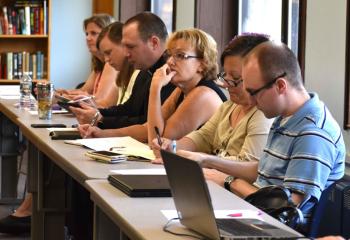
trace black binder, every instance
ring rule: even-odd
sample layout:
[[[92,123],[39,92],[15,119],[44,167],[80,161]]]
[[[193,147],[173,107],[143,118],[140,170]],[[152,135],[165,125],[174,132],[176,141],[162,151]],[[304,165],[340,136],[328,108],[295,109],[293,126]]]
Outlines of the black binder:
[[[72,131],[66,130],[68,131],[51,131],[50,134],[52,140],[72,140],[81,139],[81,136],[79,131]]]
[[[166,175],[126,175],[112,174],[114,175],[109,175],[108,179],[111,184],[126,194],[131,197],[171,197],[171,193],[169,183]]]

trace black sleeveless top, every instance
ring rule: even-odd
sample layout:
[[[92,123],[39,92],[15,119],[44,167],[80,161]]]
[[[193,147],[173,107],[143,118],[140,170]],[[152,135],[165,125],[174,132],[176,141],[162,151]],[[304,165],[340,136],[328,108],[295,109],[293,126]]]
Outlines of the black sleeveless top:
[[[205,86],[215,91],[223,102],[225,102],[227,99],[225,95],[221,90],[219,86],[217,86],[215,82],[212,80],[210,80],[202,79],[197,85],[196,87],[203,86]],[[182,92],[179,97],[176,103],[176,109],[179,106],[184,99],[184,93]]]

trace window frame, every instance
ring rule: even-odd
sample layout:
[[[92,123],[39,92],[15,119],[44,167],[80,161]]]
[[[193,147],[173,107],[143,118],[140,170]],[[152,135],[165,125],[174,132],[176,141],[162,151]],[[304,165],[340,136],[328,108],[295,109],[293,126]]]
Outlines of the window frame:
[[[346,68],[345,77],[345,85],[344,92],[345,90],[344,97],[344,116],[343,127],[345,130],[350,129],[350,92],[349,94],[350,88],[350,66],[349,68],[350,60],[350,43],[349,45],[350,38],[350,3],[348,2],[347,1],[346,20],[346,51],[345,70]]]

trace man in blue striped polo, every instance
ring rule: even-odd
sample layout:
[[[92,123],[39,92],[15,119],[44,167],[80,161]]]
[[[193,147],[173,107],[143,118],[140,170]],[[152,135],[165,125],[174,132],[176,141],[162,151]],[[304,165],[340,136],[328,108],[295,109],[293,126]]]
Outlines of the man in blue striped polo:
[[[244,197],[255,192],[260,188],[272,185],[281,185],[301,191],[306,194],[292,193],[293,202],[297,204],[303,201],[305,194],[310,196],[317,202],[323,190],[344,175],[345,159],[345,146],[342,135],[341,129],[325,105],[318,97],[317,93],[308,93],[304,87],[298,62],[292,51],[285,44],[277,44],[270,41],[259,45],[250,52],[243,61],[242,76],[244,87],[256,102],[258,108],[264,113],[267,118],[276,118],[270,130],[263,156],[258,162],[239,162],[227,161],[218,157],[199,153],[179,151],[178,154],[200,162],[202,167],[211,169],[205,169],[206,178],[214,181],[238,195]],[[218,170],[230,175],[223,183],[221,179],[214,178],[211,172]],[[310,202],[303,210],[304,215],[308,216],[314,204]]]

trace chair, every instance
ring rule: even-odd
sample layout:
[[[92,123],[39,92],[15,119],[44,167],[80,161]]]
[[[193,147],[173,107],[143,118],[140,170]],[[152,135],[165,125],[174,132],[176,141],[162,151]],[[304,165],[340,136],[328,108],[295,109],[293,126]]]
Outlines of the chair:
[[[346,178],[343,178],[332,184],[327,189],[323,191],[320,199],[314,209],[312,219],[309,230],[309,237],[315,238],[324,236],[329,235],[341,235],[344,237],[349,237],[349,232],[348,227],[343,227],[348,224],[349,220],[349,205],[349,198],[345,196],[350,193],[350,181],[346,180]]]

